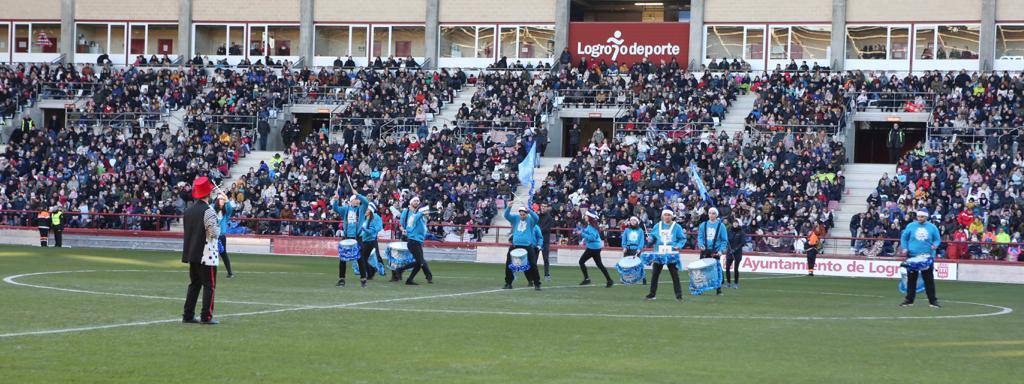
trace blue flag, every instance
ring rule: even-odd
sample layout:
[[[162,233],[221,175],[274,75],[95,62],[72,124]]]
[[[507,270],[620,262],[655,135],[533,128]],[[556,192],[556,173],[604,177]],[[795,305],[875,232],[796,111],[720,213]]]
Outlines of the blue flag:
[[[699,171],[695,163],[691,163],[690,166],[691,175],[694,183],[695,183],[701,196],[702,200],[708,200],[708,195],[707,190]]]
[[[521,184],[525,186],[532,184],[534,172],[534,168],[536,167],[536,144],[533,143],[525,158],[518,164],[518,178]]]

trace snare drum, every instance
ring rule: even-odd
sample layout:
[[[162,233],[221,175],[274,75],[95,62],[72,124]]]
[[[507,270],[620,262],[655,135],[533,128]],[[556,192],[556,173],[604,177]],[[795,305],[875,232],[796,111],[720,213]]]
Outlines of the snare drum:
[[[620,281],[624,284],[628,285],[632,284],[636,284],[642,281],[646,276],[643,263],[641,258],[634,256],[628,256],[622,258],[615,266],[620,275]]]
[[[905,262],[908,271],[921,271],[929,269],[933,266],[933,259],[930,255],[926,254],[922,254],[914,257],[908,258]]]
[[[515,272],[523,272],[530,269],[527,250],[521,248],[517,248],[510,251],[510,262],[508,265],[509,269]]]
[[[646,252],[640,255],[640,257],[644,265],[651,265],[655,263],[666,265],[675,264],[677,268],[681,268],[681,264],[679,254],[675,252],[664,253]]]
[[[907,286],[908,280],[907,275],[908,273],[906,267],[900,267],[900,276],[901,278],[898,284],[898,289],[901,293],[906,294],[907,292]],[[916,292],[920,293],[925,290],[923,279],[918,278]]]
[[[358,260],[359,258],[359,251],[358,242],[353,239],[346,239],[340,241],[337,246],[339,259],[346,262]]]
[[[386,257],[389,269],[395,270],[403,267],[415,261],[412,255],[409,251],[406,242],[392,242],[387,245]]]
[[[700,295],[705,292],[720,289],[722,282],[722,270],[718,260],[711,258],[707,258],[692,262],[686,267],[689,271],[689,289],[692,295]]]

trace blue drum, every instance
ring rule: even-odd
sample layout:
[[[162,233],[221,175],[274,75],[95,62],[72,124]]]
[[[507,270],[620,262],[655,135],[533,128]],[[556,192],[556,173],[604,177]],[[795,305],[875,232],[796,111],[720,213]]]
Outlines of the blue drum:
[[[901,278],[898,284],[898,289],[901,293],[906,294],[908,281],[907,275],[908,273],[906,268],[902,267],[900,269],[900,276]],[[916,293],[924,292],[925,288],[924,284],[923,279],[918,279],[917,284]]]
[[[359,259],[359,251],[358,242],[353,239],[347,239],[341,240],[338,244],[338,253],[339,259],[346,262],[355,261]]]
[[[711,258],[707,258],[692,262],[686,267],[689,271],[689,289],[692,295],[700,295],[705,292],[719,289],[722,284],[722,270],[718,260]]]
[[[389,269],[396,270],[414,262],[414,259],[405,242],[392,242],[387,245],[386,256]]]
[[[926,270],[932,267],[934,262],[931,255],[926,254],[922,254],[907,259],[905,262],[906,267],[908,271],[921,271]]]
[[[656,263],[664,265],[675,264],[677,268],[681,268],[681,263],[679,254],[674,252],[667,253],[644,252],[640,257],[644,265],[649,265]]]
[[[644,263],[640,257],[632,256],[628,256],[622,258],[616,265],[616,269],[620,275],[620,280],[622,283],[627,285],[636,284],[640,282],[647,276],[644,267]]]
[[[385,264],[381,263],[377,258],[377,252],[375,248],[369,256],[367,262],[370,268],[374,269],[378,275],[385,275],[386,271],[385,268]],[[359,275],[360,271],[358,263],[353,263],[353,272]]]
[[[507,267],[514,272],[523,272],[529,270],[530,266],[528,258],[528,252],[524,249],[518,248],[510,251],[510,262]]]

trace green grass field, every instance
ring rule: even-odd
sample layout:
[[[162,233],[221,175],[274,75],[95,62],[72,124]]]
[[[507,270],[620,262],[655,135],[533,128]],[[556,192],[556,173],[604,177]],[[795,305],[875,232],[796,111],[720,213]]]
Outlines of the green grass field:
[[[435,285],[409,286],[375,280],[364,290],[350,272],[349,287],[335,288],[337,261],[333,258],[233,255],[236,279],[219,278],[216,311],[220,326],[187,325],[179,323],[188,270],[176,253],[126,250],[54,249],[4,246],[0,248],[0,308],[0,383],[278,382],[373,383],[415,382],[668,383],[894,382],[911,383],[1019,382],[1024,370],[1024,287],[1014,285],[938,282],[943,309],[928,308],[923,296],[915,308],[897,308],[901,299],[894,280],[746,275],[741,290],[727,290],[724,296],[688,296],[682,304],[672,299],[671,283],[660,285],[659,300],[645,303],[646,286],[577,287],[581,275],[576,268],[555,268],[545,291],[501,290],[503,271],[499,265],[434,262]],[[521,274],[516,288],[526,287]]]

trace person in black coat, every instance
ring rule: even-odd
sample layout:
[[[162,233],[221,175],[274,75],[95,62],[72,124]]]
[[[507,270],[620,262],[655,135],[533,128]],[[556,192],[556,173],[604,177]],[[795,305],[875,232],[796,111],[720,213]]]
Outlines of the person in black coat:
[[[211,325],[219,323],[213,317],[215,285],[218,260],[216,256],[211,257],[204,255],[204,250],[208,242],[218,242],[220,229],[217,214],[209,202],[210,195],[215,187],[206,176],[197,178],[193,183],[192,194],[194,202],[184,213],[183,217],[184,235],[182,262],[189,264],[190,282],[188,286],[183,316],[183,323],[199,323]],[[195,319],[195,307],[201,290],[203,294],[203,299],[200,319]]]
[[[542,238],[541,249],[541,253],[544,263],[544,275],[546,282],[551,280],[549,267],[550,239],[551,231],[555,224],[554,218],[551,212],[550,205],[544,202],[541,206],[541,212],[538,224],[541,230]]]
[[[746,230],[739,219],[734,219],[731,227],[728,231],[728,250],[726,255],[725,274],[727,288],[739,288],[740,271],[739,271],[742,258],[743,247],[746,241]],[[735,272],[735,279],[733,279],[732,271]]]

